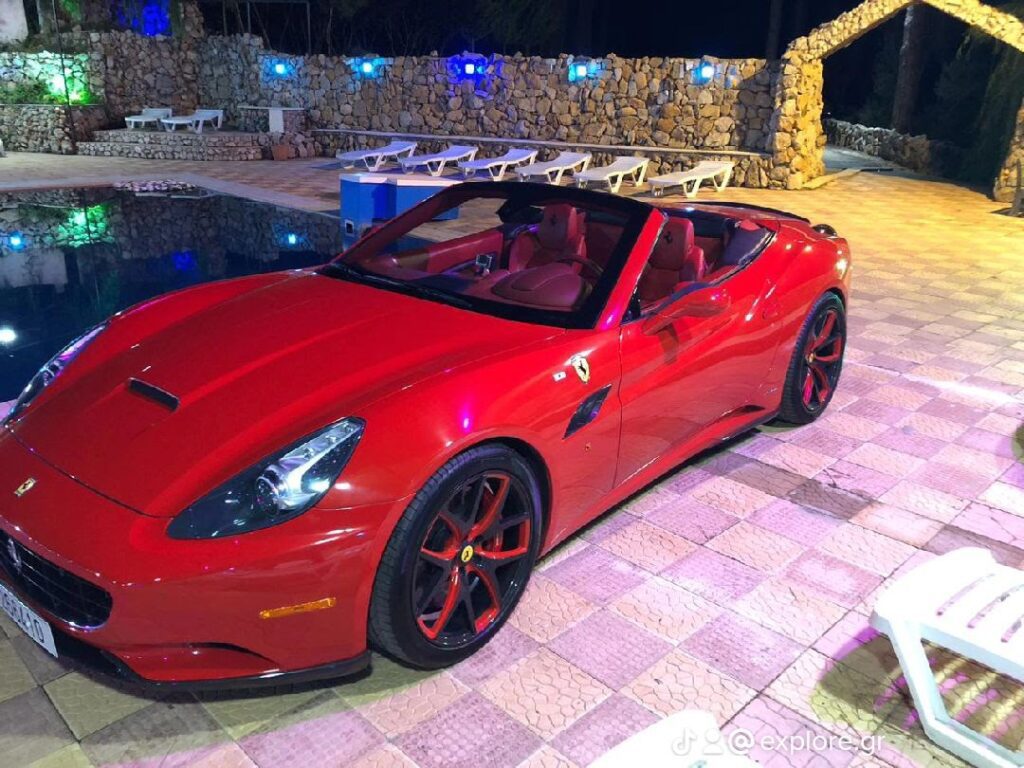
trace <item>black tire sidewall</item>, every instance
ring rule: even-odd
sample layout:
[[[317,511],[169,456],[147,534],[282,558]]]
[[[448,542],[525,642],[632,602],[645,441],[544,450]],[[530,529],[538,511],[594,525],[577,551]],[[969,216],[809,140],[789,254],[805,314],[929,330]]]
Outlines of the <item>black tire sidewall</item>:
[[[370,614],[371,636],[380,649],[413,666],[432,669],[451,665],[475,653],[489,641],[509,617],[522,596],[539,553],[543,533],[542,504],[539,484],[529,466],[518,453],[500,443],[470,449],[449,461],[427,482],[406,509],[385,550],[374,586]],[[443,503],[467,480],[485,471],[504,470],[520,483],[532,508],[531,535],[531,550],[528,556],[529,568],[518,589],[509,599],[498,619],[479,636],[466,646],[448,649],[436,645],[423,636],[410,605],[411,589],[420,546],[435,518],[438,506]]]

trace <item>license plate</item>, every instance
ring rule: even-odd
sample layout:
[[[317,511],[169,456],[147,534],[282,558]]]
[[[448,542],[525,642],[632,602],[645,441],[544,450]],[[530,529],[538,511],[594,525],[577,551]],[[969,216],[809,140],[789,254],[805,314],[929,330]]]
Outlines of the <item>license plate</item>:
[[[0,583],[0,609],[13,621],[33,640],[54,657],[58,657],[52,629],[48,622],[43,619],[28,607],[8,589]]]

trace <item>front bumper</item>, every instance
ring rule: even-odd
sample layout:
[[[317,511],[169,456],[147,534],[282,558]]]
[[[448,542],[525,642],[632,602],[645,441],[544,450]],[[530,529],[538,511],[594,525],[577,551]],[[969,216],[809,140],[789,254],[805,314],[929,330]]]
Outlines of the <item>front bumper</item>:
[[[140,515],[91,490],[51,466],[17,442],[11,433],[0,429],[0,529],[33,553],[110,593],[113,602],[109,617],[100,627],[84,628],[68,623],[27,596],[7,573],[0,571],[0,578],[29,605],[52,623],[67,652],[102,671],[160,686],[188,683],[191,687],[271,684],[347,674],[365,667],[368,660],[366,623],[373,578],[390,530],[404,508],[404,501],[342,510],[314,510],[281,526],[225,540],[180,542],[165,536],[169,520]],[[262,612],[313,603],[331,607],[262,619]],[[19,498],[15,493],[31,477],[36,483]]]

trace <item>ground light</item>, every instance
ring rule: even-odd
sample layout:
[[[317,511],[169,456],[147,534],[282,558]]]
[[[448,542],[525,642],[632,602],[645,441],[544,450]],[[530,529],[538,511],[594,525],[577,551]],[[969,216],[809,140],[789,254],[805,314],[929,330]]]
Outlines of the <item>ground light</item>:
[[[287,72],[287,68],[285,64],[281,63],[274,64],[274,73],[280,75],[284,76]]]
[[[8,235],[7,240],[8,246],[13,250],[20,250],[25,247],[25,238],[21,232],[13,232]]]
[[[0,344],[5,345],[11,345],[17,340],[18,336],[14,329],[6,326],[0,328]]]
[[[288,245],[293,246],[297,245],[299,241],[298,235],[294,233],[288,233],[285,238]]]

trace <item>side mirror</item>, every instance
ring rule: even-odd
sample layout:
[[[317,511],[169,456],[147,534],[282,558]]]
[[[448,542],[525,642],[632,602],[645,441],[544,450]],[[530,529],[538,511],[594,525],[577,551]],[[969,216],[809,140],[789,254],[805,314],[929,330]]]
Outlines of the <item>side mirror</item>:
[[[677,320],[687,317],[697,317],[704,318],[717,316],[725,312],[731,306],[731,299],[727,291],[721,287],[713,286],[704,288],[682,296],[661,306],[658,310],[644,321],[642,330],[645,335],[653,335],[660,332]]]

